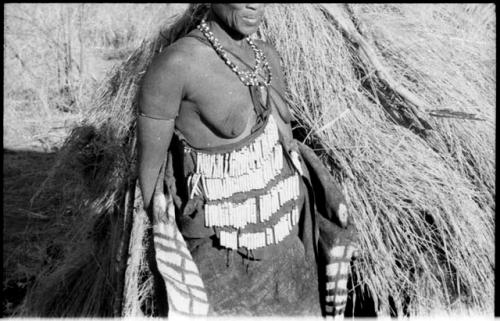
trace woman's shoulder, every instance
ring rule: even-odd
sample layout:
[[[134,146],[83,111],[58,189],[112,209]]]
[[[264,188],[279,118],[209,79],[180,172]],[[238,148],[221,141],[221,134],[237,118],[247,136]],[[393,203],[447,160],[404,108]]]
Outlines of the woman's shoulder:
[[[155,57],[154,62],[159,65],[164,67],[168,67],[185,66],[197,61],[204,55],[206,50],[205,46],[195,39],[191,37],[182,37],[176,41],[165,48],[164,48],[162,52]]]
[[[186,86],[191,82],[199,67],[201,61],[199,52],[201,49],[197,44],[187,39],[180,39],[166,47],[154,57],[148,68],[142,81],[141,92],[141,107],[144,113],[148,114],[161,115],[167,114],[172,118],[177,115],[180,101],[185,93]]]

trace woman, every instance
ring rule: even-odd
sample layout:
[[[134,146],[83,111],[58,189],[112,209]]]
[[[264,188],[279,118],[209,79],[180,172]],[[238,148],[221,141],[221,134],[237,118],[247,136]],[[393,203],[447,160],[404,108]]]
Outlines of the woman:
[[[322,315],[321,301],[340,314],[347,298],[346,290],[338,297],[320,295],[333,289],[346,287],[348,265],[336,261],[327,269],[326,289],[321,284],[323,269],[317,265],[317,228],[330,231],[331,221],[316,217],[309,172],[303,158],[299,157],[299,146],[293,139],[290,123],[292,118],[284,99],[285,86],[277,52],[270,44],[248,38],[258,30],[263,17],[265,4],[238,3],[234,4],[213,4],[197,27],[167,48],[153,61],[144,78],[140,98],[140,112],[138,120],[139,156],[139,177],[145,208],[154,212],[153,226],[166,223],[155,229],[155,245],[158,268],[166,282],[171,311],[191,313],[223,315],[231,314],[268,315]],[[334,247],[337,237],[318,242],[326,256],[350,259],[350,253],[341,252],[346,248]],[[345,227],[347,219],[342,197],[338,192],[334,197],[334,213],[329,217]],[[176,206],[175,225],[165,203],[158,201],[159,207],[152,211],[155,193],[161,195],[167,194]],[[159,176],[166,177],[166,190],[162,190],[164,184],[156,184]],[[174,250],[185,245],[189,250]]]

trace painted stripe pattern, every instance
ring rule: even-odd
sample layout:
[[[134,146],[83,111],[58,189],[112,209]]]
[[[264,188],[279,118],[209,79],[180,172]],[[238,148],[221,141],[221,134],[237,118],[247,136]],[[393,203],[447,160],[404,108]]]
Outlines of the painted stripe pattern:
[[[334,316],[338,319],[343,317],[347,301],[348,295],[347,283],[350,271],[350,261],[355,247],[342,245],[334,245],[328,252],[327,264],[325,269],[326,275],[326,284],[325,311],[327,315]]]
[[[193,260],[190,252],[187,247],[186,243],[175,222],[175,210],[171,197],[156,193],[153,200],[154,204],[154,211],[160,211],[160,213],[166,213],[166,219],[153,221],[154,245],[156,256],[156,261],[158,269],[161,274],[166,286],[169,306],[169,317],[176,315],[206,316],[208,314],[209,304],[203,282],[200,276],[198,268]],[[160,217],[157,214],[153,217]]]

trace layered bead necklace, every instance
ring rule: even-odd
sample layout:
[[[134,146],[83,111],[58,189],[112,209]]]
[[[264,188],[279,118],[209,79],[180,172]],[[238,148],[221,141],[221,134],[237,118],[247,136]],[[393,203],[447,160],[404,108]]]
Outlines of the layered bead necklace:
[[[272,79],[271,69],[264,54],[249,37],[245,38],[253,51],[255,56],[255,65],[251,71],[243,71],[229,59],[228,54],[219,41],[210,30],[210,29],[204,18],[197,27],[212,45],[217,53],[224,61],[232,71],[236,73],[240,80],[247,86],[269,86]],[[260,70],[263,70],[266,76],[264,82],[258,78]]]

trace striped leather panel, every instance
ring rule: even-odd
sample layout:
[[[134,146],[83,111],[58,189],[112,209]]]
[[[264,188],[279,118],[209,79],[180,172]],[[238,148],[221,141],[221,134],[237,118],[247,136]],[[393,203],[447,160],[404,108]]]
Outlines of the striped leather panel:
[[[325,270],[326,274],[325,311],[327,315],[339,316],[343,316],[347,302],[348,293],[347,284],[350,271],[350,262],[355,248],[350,245],[333,245],[327,253],[327,264]]]
[[[175,210],[171,198],[168,201],[164,194],[155,194],[154,201],[154,211],[166,212],[166,220],[163,221],[157,220],[153,222],[154,244],[158,269],[166,285],[169,307],[169,317],[176,315],[181,315],[204,316],[208,314],[209,306],[206,292],[197,267],[186,244],[184,239],[175,222]],[[153,217],[159,217],[157,214]]]

